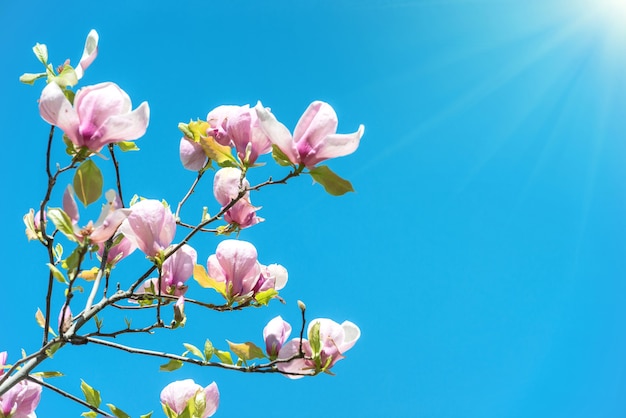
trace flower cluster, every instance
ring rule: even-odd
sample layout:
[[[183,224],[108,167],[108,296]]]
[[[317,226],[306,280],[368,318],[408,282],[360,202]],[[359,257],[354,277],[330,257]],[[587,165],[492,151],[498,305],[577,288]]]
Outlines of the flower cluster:
[[[354,346],[356,342],[360,337],[360,329],[353,323],[346,320],[341,325],[332,320],[324,318],[314,319],[308,326],[308,340],[297,338],[287,341],[291,332],[291,326],[279,316],[271,320],[265,327],[263,332],[267,353],[271,359],[289,359],[303,352],[305,358],[296,358],[288,362],[279,362],[277,368],[293,379],[322,372],[329,373],[336,362],[344,357],[344,353]]]
[[[252,243],[239,239],[222,239],[206,262],[206,268],[198,263],[198,251],[188,244],[195,233],[236,234],[265,220],[256,214],[262,208],[252,205],[250,193],[272,184],[278,184],[300,175],[309,175],[332,195],[339,195],[352,190],[351,184],[320,164],[326,160],[351,154],[358,148],[364,129],[362,124],[354,133],[337,134],[338,118],[331,104],[319,101],[312,102],[299,119],[292,134],[260,101],[254,106],[222,105],[208,112],[206,119],[178,125],[184,135],[179,144],[179,156],[184,168],[199,172],[196,180],[174,214],[164,200],[133,198],[130,207],[124,207],[119,168],[114,152],[117,147],[123,151],[138,149],[132,142],[145,134],[150,120],[150,108],[145,101],[134,109],[129,95],[115,83],[105,82],[72,90],[98,55],[98,33],[90,31],[81,58],[74,69],[67,60],[56,72],[48,61],[47,46],[37,44],[33,51],[46,68],[44,73],[23,75],[20,80],[29,84],[44,76],[48,80],[39,98],[39,115],[50,124],[50,147],[55,127],[61,130],[71,162],[52,175],[49,151],[47,157],[48,190],[38,212],[31,209],[24,219],[27,237],[46,245],[51,277],[67,286],[58,317],[58,337],[50,326],[52,299],[47,299],[45,316],[38,311],[37,320],[44,330],[44,348],[46,356],[66,344],[102,337],[109,338],[128,332],[151,332],[157,328],[175,328],[185,324],[185,302],[220,311],[264,306],[275,299],[288,282],[288,270],[280,264],[262,264]],[[263,330],[265,351],[251,343],[229,344],[238,359],[236,365],[230,353],[214,349],[208,339],[203,352],[188,343],[183,357],[191,353],[207,364],[214,355],[233,368],[247,367],[248,360],[269,358],[270,362],[245,370],[278,372],[292,378],[329,372],[360,337],[360,329],[349,320],[339,324],[327,318],[314,319],[308,326],[307,337],[289,340],[292,326],[277,315]],[[204,387],[189,379],[169,383],[159,394],[163,410],[168,418],[204,418],[215,415],[221,395],[215,382]],[[9,388],[0,386],[5,393],[0,398],[0,418],[35,418],[43,383],[30,376]],[[211,191],[221,210],[211,218],[206,206],[196,227],[180,220],[180,209],[209,168],[216,168]],[[136,309],[150,308],[156,303],[155,324],[141,328],[127,328],[112,332],[101,332],[102,322],[95,315],[108,306]],[[110,152],[115,168],[117,191],[109,190],[104,194],[106,201],[96,221],[82,222],[76,198],[86,206],[102,199],[104,180],[96,162],[105,148]],[[138,249],[151,266],[124,291],[124,283],[117,282],[117,292],[109,292],[109,277],[115,265]],[[286,176],[251,186],[247,177],[252,170],[265,164],[260,157],[269,153],[278,164],[291,170]],[[190,276],[202,287],[215,289],[225,300],[225,304],[217,305],[190,298],[187,294]],[[61,174],[74,169],[73,186],[66,186],[60,207],[48,207],[54,186]],[[82,286],[74,284],[79,278],[94,282],[84,309],[74,316],[70,307]],[[89,414],[101,414],[99,393],[83,382],[81,387],[92,410]],[[161,319],[161,306],[174,301],[174,320],[169,324]],[[23,360],[21,372],[33,370],[43,356],[35,355]],[[64,259],[62,246],[57,239],[62,236],[77,247]],[[94,317],[97,331],[79,335],[79,329]],[[176,245],[177,226],[192,230]],[[0,377],[5,373],[7,354],[0,354]],[[154,352],[181,364],[187,359]],[[218,220],[228,223],[213,229],[206,228],[208,224]],[[114,416],[128,416],[110,404]],[[90,269],[84,266],[97,258],[99,263]],[[142,304],[122,307],[120,302]],[[50,233],[49,220],[56,228]]]

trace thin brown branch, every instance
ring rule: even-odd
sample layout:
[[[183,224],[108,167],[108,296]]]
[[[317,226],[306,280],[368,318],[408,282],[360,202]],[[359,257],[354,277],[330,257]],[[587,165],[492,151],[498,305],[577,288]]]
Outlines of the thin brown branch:
[[[116,179],[116,183],[119,199],[122,205],[122,207],[125,207],[124,202],[122,191],[121,180],[119,168],[119,164],[114,152],[114,145],[109,143],[108,148],[108,149],[110,153],[115,170]]]

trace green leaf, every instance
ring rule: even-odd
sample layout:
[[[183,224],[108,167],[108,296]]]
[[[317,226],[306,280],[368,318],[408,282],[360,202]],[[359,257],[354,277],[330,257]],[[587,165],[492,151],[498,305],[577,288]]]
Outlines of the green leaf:
[[[219,359],[222,363],[224,363],[232,365],[233,363],[231,355],[231,353],[227,351],[223,351],[215,349],[215,354]]]
[[[53,356],[59,348],[61,348],[63,344],[61,343],[56,343],[51,346],[45,352],[47,356],[47,357],[52,358]]]
[[[271,288],[264,291],[258,293],[254,295],[255,300],[261,305],[267,305],[271,299],[278,295],[278,291],[272,288]]]
[[[201,287],[206,288],[211,288],[215,290],[223,296],[226,297],[226,293],[225,282],[219,282],[209,276],[204,266],[200,265],[195,265],[193,272],[193,277],[198,283]]]
[[[166,372],[164,371],[170,372],[178,369],[182,367],[183,366],[183,362],[179,360],[174,359],[170,359],[168,363],[165,364],[160,366],[158,370]]]
[[[308,336],[309,338],[309,342],[312,352],[312,357],[314,358],[319,357],[321,350],[320,327],[320,322],[315,322],[311,328]]]
[[[251,342],[239,343],[234,343],[227,341],[232,352],[236,355],[241,359],[245,361],[251,360],[257,358],[261,359],[265,357],[263,350]]]
[[[60,377],[64,376],[61,372],[55,371],[48,371],[44,372],[37,372],[32,374],[34,375],[43,378],[49,378]]]
[[[71,254],[64,260],[62,261],[61,266],[65,269],[69,271],[74,270],[77,268],[79,259],[80,259],[82,251],[81,252],[81,247],[77,247],[77,248],[73,250]]]
[[[277,145],[273,144],[272,147],[272,156],[275,161],[280,165],[283,166],[294,166],[294,162],[293,164],[286,155]]]
[[[37,324],[43,329],[45,326],[45,318],[41,310],[38,308],[35,316]],[[49,325],[48,330],[48,332],[54,336],[56,337],[57,335]]]
[[[194,345],[186,343],[183,343],[184,347],[190,352],[194,355],[202,360],[205,360],[203,353],[196,347]]]
[[[56,260],[59,261],[61,260],[63,253],[63,248],[61,244],[59,243],[57,243],[53,249],[53,254]]]
[[[48,54],[47,45],[43,44],[36,43],[32,50],[37,58],[42,64],[46,65],[48,60]]]
[[[121,142],[117,142],[117,144],[121,150],[121,151],[125,152],[132,151],[139,151],[140,149],[136,144],[134,141],[119,141]]]
[[[151,418],[151,417],[153,413],[154,412],[149,412],[148,414],[142,415],[141,414],[140,418]]]
[[[32,85],[33,85],[36,80],[41,78],[46,77],[47,74],[45,72],[43,73],[25,73],[19,77],[19,81],[25,84]]]
[[[123,411],[112,404],[107,404],[107,405],[114,415],[118,418],[131,418],[130,415],[129,415]]]
[[[77,238],[74,233],[74,228],[71,220],[67,214],[63,210],[59,208],[52,208],[48,210],[47,215],[48,219],[52,221],[56,228],[62,233],[70,240],[76,242]]]
[[[210,361],[214,353],[214,348],[210,340],[208,338],[205,342],[204,347],[204,353],[206,361]]]
[[[348,192],[353,192],[354,190],[350,182],[340,177],[326,166],[318,166],[309,170],[309,173],[315,181],[323,186],[326,192],[334,196],[340,196]]]
[[[85,397],[85,399],[88,404],[97,408],[100,406],[101,400],[100,391],[96,390],[89,385],[83,380],[81,378],[81,389]]]
[[[97,416],[96,412],[92,411],[88,411],[81,414],[81,416],[83,416],[87,418],[97,418]]]
[[[64,65],[62,70],[58,76],[54,77],[54,82],[58,84],[62,88],[76,85],[78,82],[78,78],[75,71],[73,67],[69,65]]]
[[[63,274],[57,267],[50,263],[46,263],[49,268],[53,276],[57,281],[61,283],[66,284],[67,282]]]
[[[98,200],[102,194],[103,180],[101,172],[95,163],[91,159],[83,162],[76,171],[74,177],[73,184],[76,195],[81,202],[86,206]]]

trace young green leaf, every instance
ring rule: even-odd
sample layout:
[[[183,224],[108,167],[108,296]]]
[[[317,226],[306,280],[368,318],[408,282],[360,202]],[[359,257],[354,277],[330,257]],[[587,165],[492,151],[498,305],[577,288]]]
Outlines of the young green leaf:
[[[129,415],[123,411],[112,404],[107,404],[107,405],[114,415],[118,418],[131,418],[130,415]]]
[[[272,156],[275,161],[281,166],[295,166],[277,145],[273,144],[272,147]]]
[[[59,208],[50,208],[47,213],[47,218],[52,221],[56,228],[62,233],[70,240],[76,242],[77,238],[74,233],[74,228],[71,220],[67,214],[63,210]]]
[[[215,354],[219,359],[222,363],[228,364],[232,365],[233,363],[231,355],[231,353],[227,351],[223,351],[215,349]]]
[[[214,348],[210,340],[207,339],[205,342],[204,347],[204,353],[206,361],[210,361],[214,353]]]
[[[234,343],[227,341],[232,352],[244,361],[246,361],[258,358],[259,359],[265,358],[263,350],[251,342],[239,343]]]
[[[184,347],[190,352],[197,357],[204,361],[205,359],[203,354],[198,348],[191,344],[185,343],[183,343]]]
[[[59,282],[63,284],[64,284],[68,283],[63,274],[57,267],[50,263],[46,263],[49,268],[54,278]]]
[[[93,160],[90,159],[83,162],[76,171],[74,177],[73,184],[76,195],[85,207],[98,200],[102,194],[103,180],[101,172]]]
[[[353,192],[354,190],[350,182],[340,177],[326,166],[323,165],[310,169],[309,173],[315,181],[323,186],[326,192],[334,196],[340,196],[348,192]]]
[[[96,390],[89,385],[83,380],[81,378],[81,389],[85,397],[85,399],[88,404],[97,408],[100,406],[101,400],[100,391]]]
[[[168,363],[161,365],[159,368],[160,371],[165,371],[170,372],[178,369],[182,367],[183,366],[183,362],[179,360],[174,359],[170,359]]]

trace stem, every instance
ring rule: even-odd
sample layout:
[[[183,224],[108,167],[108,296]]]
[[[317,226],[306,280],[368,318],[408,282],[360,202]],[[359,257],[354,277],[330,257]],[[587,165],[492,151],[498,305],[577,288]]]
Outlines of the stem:
[[[194,192],[195,188],[204,174],[210,163],[210,160],[208,160],[206,165],[199,171],[197,176],[195,180],[186,194],[183,198],[179,203],[175,215],[175,219],[178,221],[180,218],[180,212],[184,204],[188,199]]]
[[[121,179],[119,169],[119,164],[116,158],[114,151],[114,145],[109,143],[108,147],[112,160],[112,161],[114,165],[116,177],[116,182],[119,199],[122,205],[122,208],[125,207],[122,192]]]

